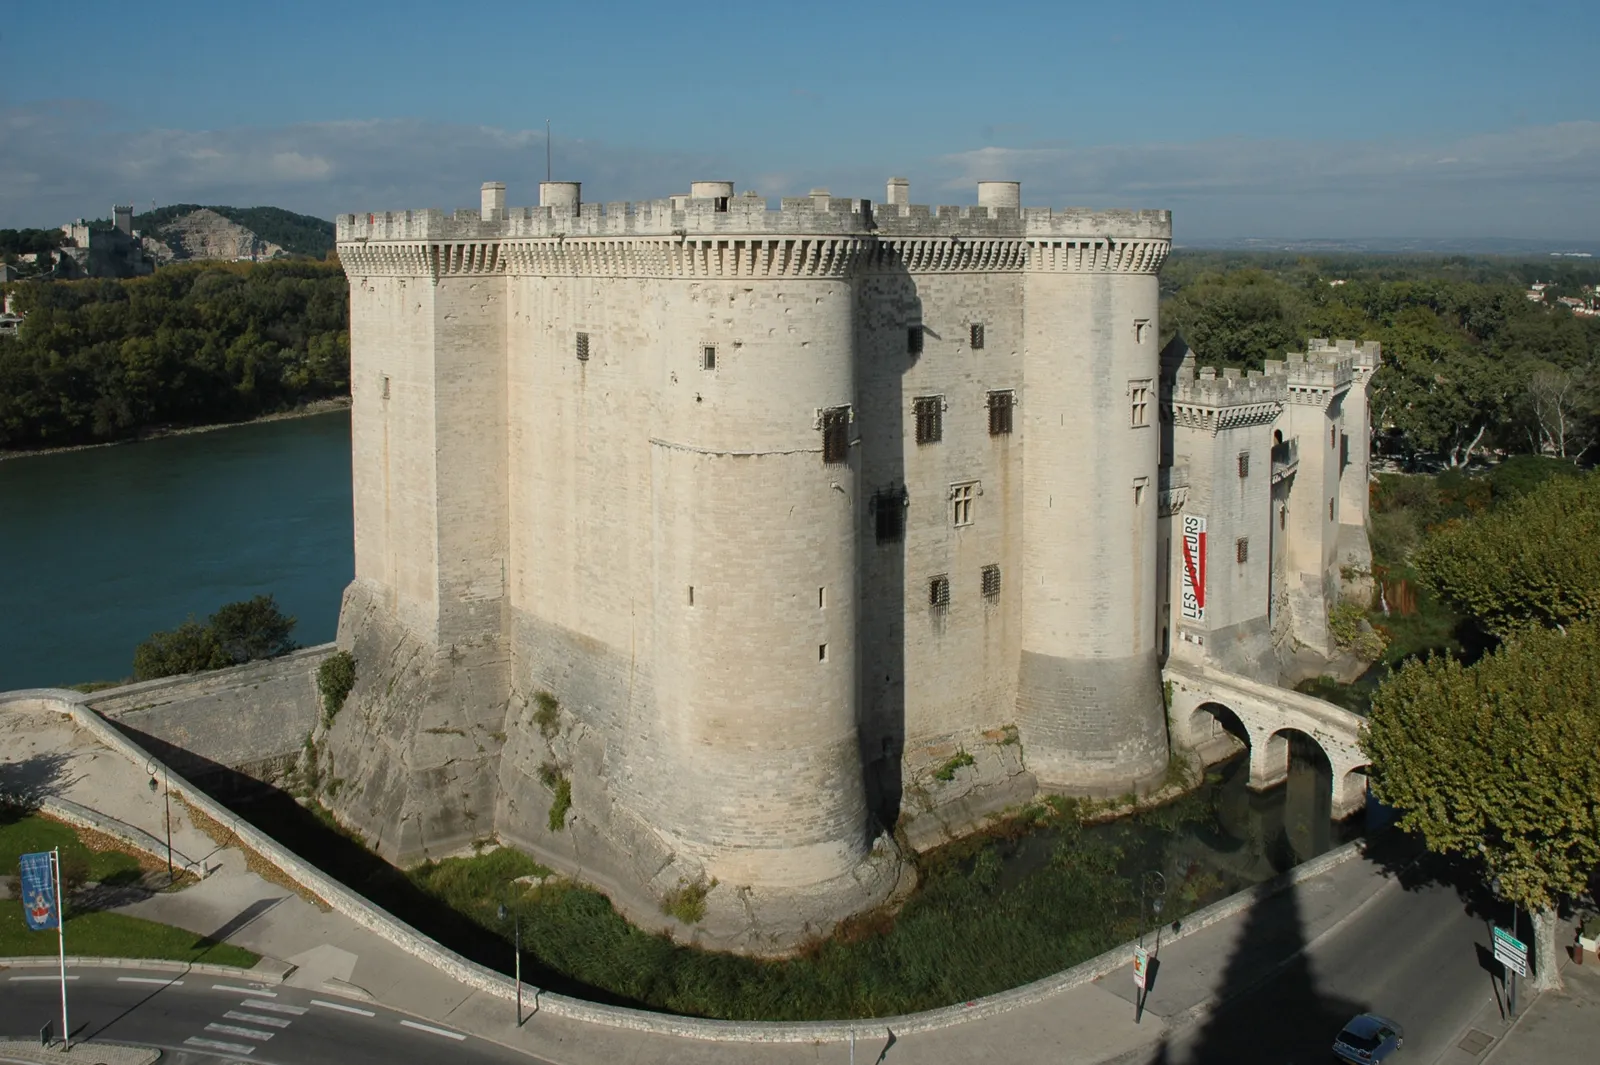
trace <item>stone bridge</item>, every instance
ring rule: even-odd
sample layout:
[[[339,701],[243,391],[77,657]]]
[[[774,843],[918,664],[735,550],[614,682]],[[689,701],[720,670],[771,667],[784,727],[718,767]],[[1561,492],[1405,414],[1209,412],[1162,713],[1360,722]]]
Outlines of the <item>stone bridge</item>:
[[[1332,773],[1332,813],[1338,819],[1361,809],[1366,801],[1368,760],[1358,745],[1365,718],[1323,700],[1202,665],[1169,661],[1162,674],[1171,687],[1170,725],[1174,742],[1194,750],[1208,763],[1228,754],[1241,741],[1249,747],[1249,787],[1260,790],[1285,781],[1289,767],[1289,733],[1300,733],[1314,741],[1328,759]]]

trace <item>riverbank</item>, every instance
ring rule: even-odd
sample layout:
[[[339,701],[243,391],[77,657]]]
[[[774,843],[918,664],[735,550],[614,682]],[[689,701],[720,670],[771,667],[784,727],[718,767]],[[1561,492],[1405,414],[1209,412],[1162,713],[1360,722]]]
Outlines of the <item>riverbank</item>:
[[[125,439],[61,447],[34,449],[0,449],[0,461],[107,448],[176,436],[186,436],[249,425],[303,418],[349,409],[352,400],[348,395],[309,402],[288,410],[275,412],[240,421],[188,426],[158,426],[142,431],[139,435]]]

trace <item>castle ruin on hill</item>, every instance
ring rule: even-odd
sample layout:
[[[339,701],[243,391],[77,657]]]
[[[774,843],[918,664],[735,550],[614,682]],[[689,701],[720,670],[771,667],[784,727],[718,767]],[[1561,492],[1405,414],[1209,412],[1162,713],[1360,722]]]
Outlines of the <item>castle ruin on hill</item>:
[[[1161,664],[1175,657],[1274,682],[1332,656],[1326,611],[1367,568],[1367,383],[1380,358],[1377,344],[1323,343],[1252,374],[1199,370],[1179,339],[1160,350],[1158,272],[1171,246],[1170,212],[1023,208],[1017,182],[979,182],[976,207],[919,207],[895,178],[883,204],[815,192],[772,207],[726,182],[694,182],[688,194],[642,204],[584,204],[578,183],[543,182],[539,208],[506,208],[504,185],[484,184],[479,209],[342,215],[337,250],[350,279],[356,575],[344,598],[338,642],[358,659],[358,686],[325,737],[325,776],[343,782],[329,804],[392,861],[440,855],[491,835],[604,888],[631,917],[682,890],[706,891],[702,943],[754,952],[779,952],[893,896],[906,871],[892,828],[916,823],[952,832],[1039,790],[1110,795],[1154,786],[1169,769]],[[965,765],[958,789],[937,784],[948,766]]]

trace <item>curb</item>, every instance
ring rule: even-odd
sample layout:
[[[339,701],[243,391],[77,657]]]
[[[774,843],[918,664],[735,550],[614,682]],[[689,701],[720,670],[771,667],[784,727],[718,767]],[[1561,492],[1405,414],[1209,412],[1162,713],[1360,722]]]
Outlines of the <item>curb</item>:
[[[750,1022],[710,1020],[603,1005],[543,991],[524,983],[524,999],[532,998],[533,1012],[619,1029],[720,1042],[775,1043],[845,1042],[857,1033],[888,1028],[899,1035],[933,1031],[1035,1005],[1131,964],[1134,942],[1130,941],[1076,966],[1023,986],[967,1002],[912,1014],[857,1020],[802,1022]],[[511,978],[462,957],[383,910],[296,855],[177,774],[170,775],[170,787],[192,805],[232,832],[238,843],[253,850],[342,915],[460,983],[508,1002],[515,999],[516,986]],[[1172,923],[1169,942],[1203,930],[1297,884],[1361,855],[1359,840],[1340,847]],[[141,765],[156,760],[86,705],[89,696],[67,690],[35,689],[0,694],[0,709],[8,703],[63,713],[108,748]]]
[[[270,964],[249,969],[203,962],[191,963],[159,959],[113,958],[69,956],[65,960],[67,968],[82,967],[123,969],[217,976],[253,983],[279,985],[293,972],[295,967],[263,957],[262,962]],[[48,956],[30,956],[26,957],[0,957],[0,971],[16,968],[60,968],[60,958]]]
[[[54,798],[43,798],[33,808],[61,821],[110,836],[135,849],[162,861],[167,859],[166,843],[143,830],[69,800]],[[203,865],[174,848],[172,852],[173,866],[202,879],[211,872]]]

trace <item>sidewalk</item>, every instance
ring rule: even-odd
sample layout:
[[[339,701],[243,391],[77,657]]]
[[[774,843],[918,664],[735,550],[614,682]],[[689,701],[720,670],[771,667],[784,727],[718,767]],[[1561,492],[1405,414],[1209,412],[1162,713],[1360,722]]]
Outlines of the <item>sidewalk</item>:
[[[1591,952],[1582,966],[1569,963],[1563,949],[1563,991],[1544,993],[1533,999],[1519,990],[1518,1015],[1508,1026],[1501,1013],[1502,1003],[1486,1005],[1455,1046],[1437,1061],[1435,1065],[1544,1065],[1549,1062],[1594,1060],[1600,1056],[1600,963]]]
[[[175,894],[150,896],[121,910],[218,938],[297,966],[287,984],[371,999],[569,1065],[696,1062],[846,1062],[851,1052],[846,1044],[723,1043],[661,1036],[538,1015],[531,993],[525,1025],[515,1027],[512,1003],[474,991],[336,913],[328,912],[248,870],[241,850],[217,847],[173,805],[174,849],[214,871],[202,882]],[[1159,968],[1143,1017],[1135,1024],[1131,964],[1097,981],[1007,1013],[931,1032],[896,1038],[885,1062],[954,1065],[1001,1055],[1014,1060],[1107,1061],[1153,1043],[1169,1030],[1201,1015],[1222,985],[1225,968],[1248,933],[1248,953],[1265,975],[1294,951],[1335,930],[1365,903],[1398,885],[1374,864],[1356,857],[1209,928],[1161,947]],[[148,788],[148,776],[55,713],[0,712],[0,744],[41,766],[60,755],[47,789],[58,796],[107,814],[164,840],[163,804]],[[855,1054],[863,1064],[878,1059],[890,1037],[881,1023],[863,1020]]]

